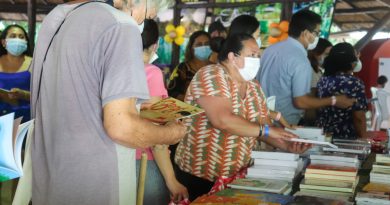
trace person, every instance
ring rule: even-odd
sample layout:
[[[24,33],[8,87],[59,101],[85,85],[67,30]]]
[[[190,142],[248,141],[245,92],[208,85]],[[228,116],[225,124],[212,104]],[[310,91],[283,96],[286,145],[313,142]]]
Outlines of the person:
[[[179,123],[171,123],[164,126],[156,125],[139,117],[136,106],[148,99],[149,95],[142,56],[142,44],[141,33],[144,19],[154,17],[161,4],[171,3],[167,1],[121,1],[115,0],[114,5],[128,8],[129,13],[122,12],[103,2],[89,1],[74,1],[59,5],[50,12],[43,22],[39,33],[32,64],[32,106],[32,115],[35,119],[35,127],[31,142],[32,164],[32,203],[43,205],[53,204],[60,205],[76,204],[91,205],[101,204],[110,205],[135,204],[136,185],[135,168],[135,148],[145,148],[160,144],[176,144],[185,134],[185,127]]]
[[[308,52],[308,56],[312,69],[311,91],[311,96],[316,96],[316,87],[319,80],[323,74],[323,68],[322,68],[324,60],[329,53],[331,48],[332,48],[332,44],[327,40],[323,38],[319,38],[318,44],[317,45],[313,50],[309,50]],[[315,126],[315,122],[317,118],[317,110],[315,109],[306,109],[304,115],[304,123],[302,123],[306,126]]]
[[[249,15],[240,15],[233,20],[229,29],[229,31],[228,35],[234,35],[240,33],[244,33],[250,35],[252,35],[254,39],[255,38],[257,43],[260,48],[262,47],[262,44],[260,36],[260,24],[258,20],[253,16]]]
[[[0,110],[2,115],[14,112],[16,118],[23,117],[23,122],[30,120],[30,76],[31,76],[29,68],[31,61],[31,55],[28,36],[24,28],[16,24],[14,25],[10,25],[5,28],[0,37],[1,44],[0,49],[0,88],[6,90],[6,91],[0,93]]]
[[[390,93],[388,92],[384,89],[386,84],[388,80],[386,76],[382,75],[378,77],[377,82],[377,92],[376,94],[378,99],[378,103],[380,107],[381,115],[381,122],[389,119],[389,112],[387,103],[387,99],[390,95]]]
[[[231,177],[249,165],[251,151],[258,139],[282,150],[298,153],[302,153],[310,147],[308,144],[292,143],[283,139],[297,137],[281,128],[267,126],[270,122],[267,109],[259,84],[253,80],[259,68],[259,58],[260,50],[254,38],[246,34],[237,34],[227,38],[222,47],[218,57],[220,63],[207,66],[200,69],[195,75],[186,93],[185,102],[202,108],[205,112],[184,120],[187,127],[187,134],[177,147],[175,158],[177,176],[180,182],[187,187],[191,201],[201,195],[208,193],[216,180],[221,176]]]
[[[188,198],[188,193],[186,188],[178,182],[175,176],[167,145],[155,145],[155,147],[144,149],[148,156],[147,169],[145,187],[145,193],[144,204],[167,205],[171,200],[176,201],[181,201],[186,198]],[[162,71],[156,65],[150,64],[158,58],[156,53],[158,46],[159,33],[157,24],[154,20],[146,19],[144,23],[144,29],[142,33],[143,50],[144,56],[144,61],[148,87],[150,95],[150,99],[146,104],[153,104],[164,98],[168,97],[164,84]],[[136,157],[137,161],[137,176],[139,175],[140,163],[142,149],[137,149]]]
[[[226,29],[220,21],[215,21],[209,25],[208,32],[210,36],[211,39],[217,37],[221,37],[225,39],[227,36],[227,31]]]
[[[247,34],[252,36],[256,41],[260,49],[261,47],[260,28],[260,24],[258,20],[253,16],[247,15],[243,15],[236,17],[232,22],[229,31],[229,35],[235,35],[241,33]],[[280,112],[269,110],[269,117],[274,120],[274,122],[284,127],[292,129],[295,129],[295,126],[288,122],[283,116]],[[212,48],[217,46],[212,45],[215,43],[212,43],[211,46]],[[262,100],[266,100],[266,96],[264,95],[263,94],[264,99]],[[261,92],[263,92],[262,89]]]
[[[200,68],[210,64],[209,57],[211,53],[210,44],[210,37],[208,33],[204,31],[196,31],[190,36],[189,41],[186,48],[185,55],[185,60],[181,63],[173,70],[169,80],[168,87],[169,96],[173,97],[180,100],[184,100],[184,96],[188,86],[194,75]]]
[[[326,106],[336,106],[342,108],[350,107],[354,103],[355,99],[349,99],[343,95],[332,96],[321,99],[309,96],[312,70],[307,55],[307,51],[316,47],[320,33],[321,17],[313,12],[308,10],[302,10],[293,15],[290,23],[288,39],[279,43],[273,45],[265,49],[262,59],[261,67],[256,78],[261,84],[266,96],[276,96],[276,110],[280,111],[287,121],[293,124],[297,125],[301,118],[303,113],[303,109],[314,109]]]
[[[212,52],[209,58],[210,63],[216,64],[217,62],[218,64],[218,56],[219,50],[221,47],[221,45],[225,39],[226,38],[220,37],[212,37],[210,41],[210,48],[212,51]]]
[[[319,98],[325,98],[340,93],[356,99],[356,103],[351,108],[344,109],[328,106],[320,109],[318,121],[318,126],[323,127],[325,133],[330,134],[335,139],[354,139],[367,137],[365,113],[367,109],[367,103],[364,83],[359,79],[352,75],[354,69],[359,63],[358,54],[350,43],[339,43],[332,48],[327,58],[325,58],[324,65],[325,71],[324,75],[317,84],[318,94]]]

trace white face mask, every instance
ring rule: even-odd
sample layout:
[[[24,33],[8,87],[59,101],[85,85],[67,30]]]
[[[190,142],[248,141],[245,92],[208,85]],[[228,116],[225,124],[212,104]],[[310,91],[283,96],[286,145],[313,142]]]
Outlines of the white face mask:
[[[260,58],[246,57],[244,59],[244,67],[240,69],[238,67],[238,70],[241,76],[247,81],[253,80],[256,76],[260,67]]]
[[[138,27],[140,31],[140,33],[142,33],[144,29],[144,22],[142,22],[142,23],[138,25]]]
[[[360,72],[362,69],[362,64],[360,60],[359,59],[353,70],[353,72]]]
[[[150,58],[149,63],[150,64],[151,64],[158,59],[158,54],[157,56],[156,52],[153,52]]]
[[[319,40],[319,37],[316,37],[314,41],[314,42],[309,44],[307,49],[310,50],[314,50],[312,49],[316,48],[317,45]]]

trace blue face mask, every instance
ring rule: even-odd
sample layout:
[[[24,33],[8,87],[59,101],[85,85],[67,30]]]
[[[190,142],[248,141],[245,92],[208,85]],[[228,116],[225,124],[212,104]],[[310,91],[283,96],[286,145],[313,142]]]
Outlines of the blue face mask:
[[[6,49],[11,55],[15,56],[19,56],[24,53],[27,49],[27,41],[22,39],[16,38],[7,38],[6,41]]]
[[[212,51],[211,50],[209,46],[201,46],[199,47],[195,47],[194,50],[194,54],[196,58],[202,61],[204,61],[208,59]]]

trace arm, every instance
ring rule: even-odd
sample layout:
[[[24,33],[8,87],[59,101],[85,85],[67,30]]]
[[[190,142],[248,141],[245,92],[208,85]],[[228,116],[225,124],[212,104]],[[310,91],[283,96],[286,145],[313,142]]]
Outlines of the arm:
[[[325,98],[318,98],[307,95],[302,95],[304,96],[294,97],[293,100],[294,106],[301,109],[315,109],[328,106],[332,106],[332,101],[331,97]],[[344,95],[339,95],[341,96],[336,96],[336,102],[335,106],[336,106],[340,108],[347,108],[351,106],[352,106],[355,101],[355,99],[353,98],[349,98]]]
[[[187,188],[180,183],[178,181],[175,176],[172,164],[170,160],[170,156],[169,154],[168,147],[164,145],[156,145],[153,149],[153,155],[161,173],[164,178],[166,184],[171,194],[171,199],[172,197],[174,201],[181,201],[184,199],[188,198],[188,193]]]
[[[130,99],[122,99],[114,100],[106,104],[103,109],[103,119],[104,127],[109,137],[110,137],[116,142],[125,146],[137,148],[144,148],[152,146],[156,144],[175,144],[185,135],[186,129],[183,125],[176,123],[172,123],[165,126],[159,126],[141,118],[136,110],[136,101],[135,97]]]
[[[367,132],[366,128],[367,128],[366,124],[366,120],[365,113],[363,110],[358,110],[360,111],[353,111],[353,123],[356,130],[357,134],[359,138],[366,138],[367,136]]]
[[[12,88],[11,91],[10,95],[9,93],[9,98],[12,99],[28,101],[30,101],[30,92],[28,91],[17,88]]]
[[[277,117],[278,113],[279,113],[281,112],[270,111],[270,117],[274,120],[279,122],[284,128],[295,129],[296,129],[297,126],[291,124],[285,120],[285,119],[280,113],[280,118],[278,121]]]

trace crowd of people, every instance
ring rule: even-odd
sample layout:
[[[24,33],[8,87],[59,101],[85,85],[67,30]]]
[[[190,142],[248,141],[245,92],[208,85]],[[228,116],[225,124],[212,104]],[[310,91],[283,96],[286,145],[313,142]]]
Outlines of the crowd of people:
[[[176,203],[186,199],[192,200],[211,191],[216,181],[224,177],[232,177],[249,167],[251,150],[262,143],[287,152],[302,153],[311,148],[310,144],[292,142],[288,139],[299,137],[283,129],[304,125],[323,127],[325,133],[335,138],[348,139],[363,138],[367,136],[365,113],[368,108],[363,82],[352,74],[361,70],[359,54],[350,43],[340,43],[333,46],[328,40],[320,38],[321,16],[308,10],[299,11],[292,16],[288,33],[288,39],[261,50],[260,23],[254,16],[242,15],[234,19],[228,30],[218,21],[210,25],[208,32],[202,30],[191,33],[185,52],[185,60],[173,69],[166,86],[162,71],[152,63],[159,59],[157,54],[159,34],[158,25],[154,20],[159,9],[168,7],[173,1],[129,1],[115,0],[112,5],[94,1],[76,0],[58,6],[46,16],[42,24],[32,59],[27,34],[21,26],[11,25],[2,32],[0,52],[0,88],[10,91],[6,94],[0,93],[0,106],[3,114],[14,112],[28,121],[30,116],[36,120],[32,144],[32,204],[134,204],[141,152],[148,154],[144,204],[167,204],[171,201]],[[146,107],[169,96],[182,100],[189,104],[202,108],[205,112],[179,121],[161,125],[154,124],[138,116],[140,107]],[[276,102],[274,111],[270,109],[266,102],[269,96],[275,96]]]

